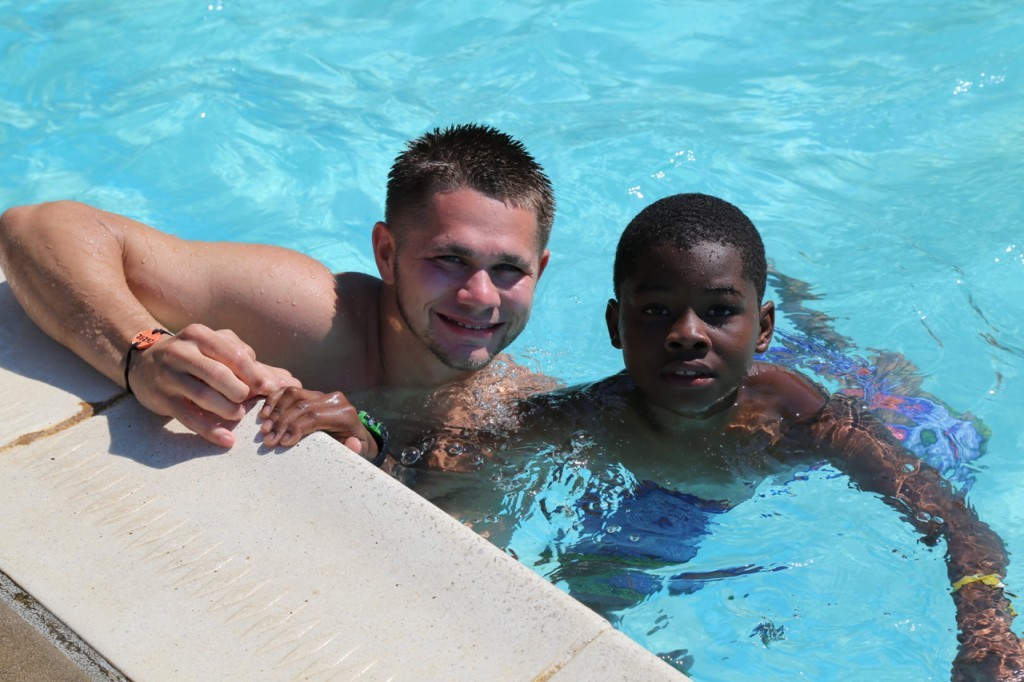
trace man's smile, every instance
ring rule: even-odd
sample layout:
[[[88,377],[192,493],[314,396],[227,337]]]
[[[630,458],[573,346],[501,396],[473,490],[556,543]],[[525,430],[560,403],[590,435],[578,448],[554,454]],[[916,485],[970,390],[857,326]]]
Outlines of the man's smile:
[[[458,328],[472,332],[490,332],[496,330],[502,323],[480,322],[474,322],[466,320],[462,320],[451,317],[441,313],[436,313],[439,318],[450,325]]]

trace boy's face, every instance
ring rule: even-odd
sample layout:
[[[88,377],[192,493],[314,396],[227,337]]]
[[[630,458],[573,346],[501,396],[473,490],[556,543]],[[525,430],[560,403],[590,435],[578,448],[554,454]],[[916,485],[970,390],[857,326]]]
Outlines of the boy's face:
[[[374,233],[375,249],[383,281],[395,287],[399,311],[407,329],[445,366],[462,371],[475,371],[485,366],[520,334],[528,320],[536,284],[546,265],[549,252],[539,250],[537,221],[532,211],[505,205],[470,188],[447,193],[435,193],[428,199],[415,224],[403,225],[400,237],[381,223]]]
[[[759,307],[755,284],[743,275],[741,256],[735,247],[706,242],[684,251],[666,244],[655,247],[640,257],[641,267],[619,284],[620,301],[609,301],[606,318],[613,346],[622,349],[627,372],[649,402],[684,418],[703,419],[717,415],[732,405],[737,391],[752,366],[754,353],[767,351],[774,327],[774,306],[770,302]]]

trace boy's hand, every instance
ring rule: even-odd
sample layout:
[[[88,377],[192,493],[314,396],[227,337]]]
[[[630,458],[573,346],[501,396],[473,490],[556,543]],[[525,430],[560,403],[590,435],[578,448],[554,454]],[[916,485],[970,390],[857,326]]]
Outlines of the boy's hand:
[[[980,584],[971,584],[963,587],[953,595],[958,607],[958,618],[960,646],[953,667],[952,679],[956,682],[997,681],[1024,681],[1024,648],[1021,641],[1011,628],[1013,617],[1012,604],[1008,602],[1002,591]]]
[[[237,422],[246,412],[246,401],[275,392],[284,387],[298,385],[298,381],[286,370],[259,363],[252,348],[243,342],[230,330],[215,331],[202,325],[194,324],[184,328],[175,336],[165,336],[144,351],[133,353],[129,378],[132,391],[143,406],[160,415],[176,418],[188,428],[212,443],[226,447],[232,446],[236,440],[225,422]]]
[[[1019,639],[1011,632],[998,637],[987,638],[983,649],[972,651],[963,646],[954,664],[952,678],[953,682],[987,682],[1024,681],[1024,650]]]
[[[260,429],[264,436],[264,445],[271,447],[281,446],[288,447],[295,445],[302,437],[316,431],[325,431],[353,451],[372,461],[378,454],[376,442],[359,418],[358,413],[342,392],[325,393],[289,386],[269,395],[259,415],[265,419]]]

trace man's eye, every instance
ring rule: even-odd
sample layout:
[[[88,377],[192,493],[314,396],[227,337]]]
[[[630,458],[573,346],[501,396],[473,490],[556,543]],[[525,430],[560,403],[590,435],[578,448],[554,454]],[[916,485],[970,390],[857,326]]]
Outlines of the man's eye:
[[[641,308],[641,312],[645,315],[660,316],[666,315],[668,312],[666,307],[662,305],[655,304],[653,305],[648,305]]]
[[[459,265],[463,263],[463,259],[459,256],[451,255],[444,255],[440,256],[436,256],[434,260],[440,263],[450,265]]]
[[[495,266],[493,269],[497,272],[506,275],[519,275],[524,274],[524,270],[518,266],[510,263],[504,263]]]

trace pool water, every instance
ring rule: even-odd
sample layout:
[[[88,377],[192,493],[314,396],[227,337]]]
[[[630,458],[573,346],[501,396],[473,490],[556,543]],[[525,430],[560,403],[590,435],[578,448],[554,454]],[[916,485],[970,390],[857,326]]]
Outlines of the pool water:
[[[386,171],[405,141],[436,125],[472,120],[492,124],[522,139],[551,174],[559,202],[549,267],[539,287],[533,320],[511,351],[567,383],[598,378],[622,367],[602,328],[614,245],[628,218],[657,198],[685,190],[712,193],[741,206],[760,228],[776,273],[769,295],[782,303],[781,330],[810,329],[833,350],[869,361],[876,352],[897,353],[913,364],[904,377],[986,433],[985,453],[971,465],[970,501],[1005,540],[1013,557],[1007,583],[1024,590],[1024,511],[1015,504],[1024,481],[1020,405],[1024,403],[1024,125],[1024,5],[982,0],[973,3],[657,2],[468,3],[184,0],[151,2],[43,0],[29,4],[2,0],[0,18],[0,206],[63,198],[83,200],[191,238],[275,242],[302,250],[336,269],[373,272],[368,231],[382,215]],[[686,566],[691,572],[747,564],[778,568],[711,581],[690,595],[657,594],[617,615],[615,624],[656,653],[672,655],[698,680],[804,677],[819,680],[874,676],[889,680],[946,679],[957,642],[941,548],[926,549],[889,508],[825,468],[793,481],[766,481],[751,500],[716,518],[714,531]]]

